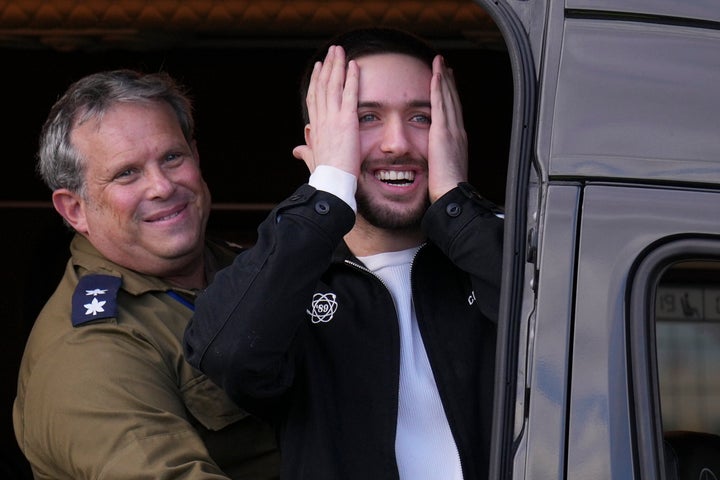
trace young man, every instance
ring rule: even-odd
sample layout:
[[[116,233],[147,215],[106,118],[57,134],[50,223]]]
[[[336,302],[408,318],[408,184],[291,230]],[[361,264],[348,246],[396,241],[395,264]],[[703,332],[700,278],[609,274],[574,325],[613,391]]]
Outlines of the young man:
[[[479,479],[487,476],[494,373],[495,336],[501,264],[502,226],[495,207],[480,197],[467,183],[467,144],[460,103],[451,71],[434,51],[414,36],[393,30],[365,29],[347,33],[332,40],[324,61],[314,63],[307,89],[306,145],[296,147],[293,155],[305,161],[311,173],[309,182],[280,204],[260,227],[257,245],[241,254],[198,299],[197,310],[185,334],[187,361],[204,371],[245,407],[274,421],[278,427],[282,454],[282,479]]]
[[[192,311],[196,291],[205,287],[218,269],[231,263],[235,253],[223,245],[204,240],[211,198],[201,174],[190,102],[170,77],[163,74],[142,75],[131,71],[114,71],[90,75],[73,84],[52,109],[41,134],[38,170],[52,191],[53,206],[76,233],[71,245],[71,257],[61,282],[36,321],[22,360],[13,417],[17,440],[37,479],[146,479],[171,478],[202,479],[278,478],[278,459],[272,429],[236,406],[220,389],[183,359],[181,338]]]

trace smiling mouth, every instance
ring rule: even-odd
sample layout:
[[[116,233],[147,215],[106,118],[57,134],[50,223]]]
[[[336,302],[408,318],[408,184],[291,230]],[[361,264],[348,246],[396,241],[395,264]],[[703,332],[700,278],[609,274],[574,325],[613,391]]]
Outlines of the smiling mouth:
[[[155,221],[163,221],[168,220],[177,216],[181,213],[180,212],[176,212],[171,214],[154,220]]]
[[[180,208],[172,213],[165,215],[161,217],[153,218],[146,220],[150,223],[153,223],[167,221],[172,219],[180,215],[185,209],[186,208]]]
[[[387,184],[395,186],[408,186],[413,184],[415,179],[415,172],[413,171],[378,170],[375,174],[375,178]]]

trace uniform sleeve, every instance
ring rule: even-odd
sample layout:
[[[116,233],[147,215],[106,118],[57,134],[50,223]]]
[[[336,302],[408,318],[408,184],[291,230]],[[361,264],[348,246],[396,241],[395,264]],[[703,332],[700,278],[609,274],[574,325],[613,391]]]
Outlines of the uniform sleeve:
[[[503,232],[504,222],[499,208],[479,195],[473,187],[466,183],[462,183],[432,204],[423,218],[422,226],[429,239],[457,266],[471,275],[478,304],[485,315],[497,322],[502,271],[503,243]]]
[[[205,373],[228,392],[241,406],[259,415],[268,416],[262,409],[273,407],[272,399],[280,398],[293,383],[294,342],[318,283],[330,264],[333,252],[354,223],[354,213],[348,205],[333,195],[305,185],[274,210],[258,229],[258,240],[255,246],[237,257],[232,265],[218,273],[212,283],[197,299],[195,313],[185,333],[185,349],[188,362]],[[251,406],[249,398],[263,400]]]
[[[181,396],[169,370],[160,355],[152,346],[130,331],[119,331],[116,326],[96,324],[75,330],[71,339],[53,344],[37,362],[16,402],[16,427],[23,451],[32,464],[36,478],[71,479],[77,480],[88,479],[223,479],[228,478],[211,459],[198,433],[188,420]]]

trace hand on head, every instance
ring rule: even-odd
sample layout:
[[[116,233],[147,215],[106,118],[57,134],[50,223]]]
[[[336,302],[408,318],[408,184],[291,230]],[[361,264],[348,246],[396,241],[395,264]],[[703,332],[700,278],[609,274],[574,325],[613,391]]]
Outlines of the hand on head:
[[[357,113],[359,72],[356,62],[350,61],[346,67],[344,50],[338,46],[330,46],[325,61],[316,63],[313,70],[306,99],[310,123],[305,128],[306,145],[298,146],[293,149],[293,156],[305,162],[311,173],[320,165],[334,166],[357,176],[360,167],[359,127]]]
[[[461,104],[455,83],[452,70],[446,67],[444,60],[440,55],[433,60],[433,75],[431,83],[431,102],[432,122],[429,134],[428,157],[428,164],[429,174],[428,187],[431,203],[462,182],[467,181],[468,173],[468,156],[467,137],[464,127]]]

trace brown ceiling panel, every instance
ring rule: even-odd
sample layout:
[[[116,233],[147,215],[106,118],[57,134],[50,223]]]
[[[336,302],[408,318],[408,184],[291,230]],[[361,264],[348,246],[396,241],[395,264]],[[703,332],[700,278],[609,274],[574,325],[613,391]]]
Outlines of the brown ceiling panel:
[[[349,0],[328,1],[312,0],[285,1],[275,0],[122,0],[24,0],[0,1],[0,46],[24,48],[53,48],[59,50],[101,49],[111,47],[148,49],[172,46],[201,46],[266,41],[296,41],[326,37],[346,28],[367,25],[384,25],[405,28],[427,37],[450,40],[464,40],[491,44],[499,42],[499,34],[489,16],[471,0],[401,0],[397,1]]]

